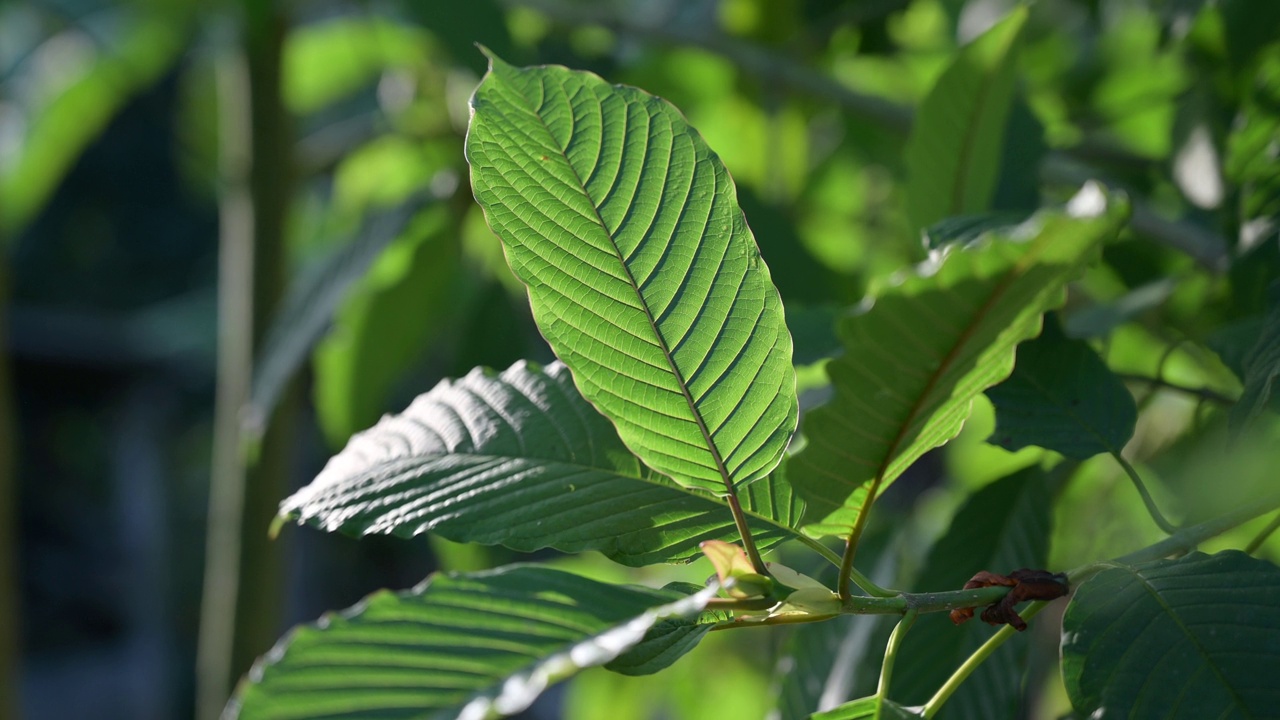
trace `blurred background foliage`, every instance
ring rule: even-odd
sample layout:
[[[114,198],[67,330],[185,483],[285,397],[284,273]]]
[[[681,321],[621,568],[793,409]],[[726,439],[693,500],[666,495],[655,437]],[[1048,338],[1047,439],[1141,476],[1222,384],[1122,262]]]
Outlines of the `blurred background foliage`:
[[[1013,10],[1014,0],[469,0],[465,2],[246,0],[30,0],[0,4],[0,324],[7,331],[0,358],[0,717],[180,718],[193,716],[205,554],[219,348],[236,341],[218,309],[233,277],[218,269],[238,179],[229,164],[238,98],[225,79],[245,56],[251,86],[270,89],[280,128],[271,155],[250,142],[250,167],[280,164],[275,197],[257,175],[248,180],[254,212],[283,219],[275,249],[280,277],[252,280],[263,321],[247,328],[256,371],[235,416],[232,456],[265,464],[271,426],[283,427],[281,489],[306,483],[349,436],[433,386],[474,366],[552,359],[471,195],[462,149],[470,94],[485,69],[477,41],[515,64],[559,63],[640,87],[673,101],[705,136],[736,178],[741,203],[785,302],[808,408],[825,398],[820,363],[836,349],[831,321],[906,264],[924,259],[923,224],[908,198],[943,159],[909,151],[913,127],[959,109],[921,102],[963,46]],[[1012,84],[991,197],[965,211],[1026,212],[1096,177],[1131,194],[1132,225],[1072,294],[1063,322],[1069,334],[1092,340],[1144,407],[1130,453],[1168,513],[1196,521],[1274,477],[1277,426],[1269,417],[1225,455],[1228,406],[1240,391],[1240,358],[1257,337],[1280,266],[1280,4],[1270,0],[1040,0],[1032,3],[1016,49],[996,63]],[[821,637],[836,659],[799,688],[775,673],[803,662],[803,634],[737,633],[704,643],[681,667],[640,681],[594,670],[540,700],[527,717],[629,718],[757,717],[781,699],[873,684],[882,632],[866,617]],[[349,540],[291,528],[269,548],[281,557],[278,586],[241,575],[242,589],[273,610],[264,629],[243,639],[253,657],[289,625],[350,604],[377,587],[407,587],[435,568],[466,569],[512,560],[513,552],[436,541]],[[880,554],[859,553],[880,582],[936,590],[920,573],[930,546],[968,495],[1041,456],[984,445],[993,421],[984,401],[960,438],[919,465],[886,496],[875,519]],[[1131,549],[1160,537],[1119,469],[1103,456],[1058,495],[1049,557],[1055,570]],[[1068,710],[1054,675],[1053,623],[1038,620],[1024,717],[1057,717]],[[596,577],[701,580],[708,568],[625,571],[596,557],[557,560]],[[266,526],[249,519],[245,537],[265,537]],[[1223,542],[1247,543],[1255,523]],[[1275,539],[1259,551],[1280,559]]]

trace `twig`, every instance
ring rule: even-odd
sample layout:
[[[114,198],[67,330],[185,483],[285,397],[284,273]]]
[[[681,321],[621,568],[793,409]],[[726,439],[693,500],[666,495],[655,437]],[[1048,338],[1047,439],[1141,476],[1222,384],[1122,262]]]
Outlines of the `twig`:
[[[1171,535],[1177,532],[1178,528],[1173,524],[1162,514],[1139,474],[1120,452],[1112,451],[1112,455],[1120,465],[1137,490],[1148,512],[1156,524],[1165,532]]]
[[[1144,383],[1150,386],[1167,389],[1190,395],[1205,400],[1219,404],[1228,405],[1234,404],[1235,400],[1208,388],[1195,388],[1182,385],[1160,378],[1138,374],[1126,373],[1116,373],[1117,377],[1126,382]]]
[[[1251,554],[1255,552],[1277,529],[1280,529],[1280,514],[1277,514],[1272,520],[1258,535],[1253,538],[1245,548],[1245,552]]]

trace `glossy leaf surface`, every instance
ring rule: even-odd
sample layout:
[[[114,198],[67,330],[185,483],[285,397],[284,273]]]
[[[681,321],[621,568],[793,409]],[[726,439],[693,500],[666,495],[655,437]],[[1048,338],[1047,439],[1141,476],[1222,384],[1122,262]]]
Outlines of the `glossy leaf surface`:
[[[724,493],[727,483],[740,484],[763,478],[778,463],[796,424],[797,404],[790,338],[784,323],[781,302],[736,201],[734,186],[722,163],[671,104],[633,88],[611,85],[594,75],[553,66],[519,69],[491,57],[491,68],[472,99],[473,114],[466,144],[473,189],[516,274],[527,286],[535,320],[555,352],[572,370],[581,393],[617,426],[622,441],[648,465],[686,486]]]
[[[557,362],[543,369],[521,362],[500,374],[478,369],[458,381],[445,381],[416,400],[404,413],[386,418],[351,441],[309,485],[281,504],[281,516],[320,528],[354,535],[393,534],[407,538],[429,530],[455,541],[505,545],[524,552],[551,546],[567,552],[597,550],[629,566],[699,557],[698,543],[710,539],[734,540],[738,536],[729,509],[720,498],[682,487],[645,467],[624,447],[610,423],[579,395],[565,366]],[[795,535],[801,509],[779,472],[740,493],[762,549]]]

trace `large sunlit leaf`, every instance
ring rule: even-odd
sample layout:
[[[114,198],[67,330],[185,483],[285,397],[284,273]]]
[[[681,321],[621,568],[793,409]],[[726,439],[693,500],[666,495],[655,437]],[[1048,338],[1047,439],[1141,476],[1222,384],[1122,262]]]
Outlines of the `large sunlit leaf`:
[[[1275,682],[1274,654],[1280,646],[1280,568],[1235,550],[1212,555],[1193,553],[1182,558],[1140,565],[1108,568],[1081,585],[1068,607],[1063,622],[1062,669],[1067,691],[1077,712],[1083,716],[1159,718],[1163,720],[1273,717],[1280,704],[1280,685]]]
[[[403,593],[379,592],[346,611],[325,616],[316,624],[299,627],[257,663],[234,697],[225,717],[247,720],[300,720],[314,718],[490,718],[514,714],[528,707],[545,688],[589,667],[606,664],[637,644],[656,623],[681,617],[693,623],[714,591],[711,587],[691,596],[685,592],[608,585],[564,572],[535,566],[513,566],[483,573],[436,575],[412,590]]]
[[[986,391],[996,411],[996,429],[988,441],[1012,451],[1031,446],[1043,447],[1077,459],[1085,459],[1100,453],[1118,453],[1133,435],[1137,417],[1137,408],[1133,397],[1120,379],[1113,374],[1093,349],[1083,342],[1065,337],[1055,319],[1047,319],[1040,337],[1019,346],[1016,352],[1016,363],[1010,378]]]
[[[636,566],[665,561],[686,561],[699,556],[698,543],[711,538],[732,541],[738,536],[729,509],[720,498],[680,486],[643,466],[621,443],[613,426],[579,395],[564,364],[554,363],[544,370],[521,362],[499,375],[478,369],[458,381],[445,381],[416,400],[403,414],[385,418],[371,429],[356,435],[310,484],[282,504],[281,516],[324,529],[356,535],[376,533],[409,537],[429,530],[455,541],[505,545],[524,552],[551,546],[568,552],[597,550],[619,562]],[[758,545],[764,549],[798,533],[794,530],[802,511],[779,471],[740,494]]]
[[[1016,46],[1027,16],[1026,7],[1018,7],[1010,15],[960,51],[923,101],[904,152],[908,178],[905,190],[909,215],[915,228],[927,227],[946,217],[987,211],[998,181],[1005,124],[1014,98]]]
[[[976,395],[1010,375],[1016,344],[1039,333],[1042,314],[1063,302],[1065,284],[1076,276],[1101,242],[1115,235],[1127,216],[1127,204],[1090,183],[1063,209],[1045,209],[1012,231],[952,250],[939,267],[918,271],[880,293],[867,312],[844,319],[838,329],[846,352],[827,366],[835,392],[833,400],[806,417],[807,446],[788,463],[788,478],[807,503],[806,529],[817,534],[844,534],[853,526],[873,484],[882,490],[922,454],[957,435]]]
[[[778,295],[736,201],[734,185],[720,161],[678,111],[667,102],[630,87],[609,85],[597,76],[553,66],[519,69],[491,56],[491,68],[472,99],[473,115],[466,143],[473,188],[515,274],[527,285],[534,318],[555,352],[571,369],[582,394],[614,422],[624,443],[648,465],[687,486],[724,493],[727,483],[746,483],[764,477],[778,462],[796,425],[797,405],[791,345]]]
[[[1045,568],[1052,525],[1051,493],[1048,479],[1040,467],[1032,467],[1002,478],[973,494],[955,515],[948,530],[933,545],[915,584],[922,590],[958,590],[976,573],[983,570],[1004,574],[1019,568]],[[956,628],[944,612],[921,615],[904,638],[897,657],[890,695],[906,705],[924,704],[968,656],[997,630],[976,619]],[[1000,647],[974,672],[939,711],[938,719],[980,720],[1016,716],[1028,647],[1026,639],[1016,638]]]

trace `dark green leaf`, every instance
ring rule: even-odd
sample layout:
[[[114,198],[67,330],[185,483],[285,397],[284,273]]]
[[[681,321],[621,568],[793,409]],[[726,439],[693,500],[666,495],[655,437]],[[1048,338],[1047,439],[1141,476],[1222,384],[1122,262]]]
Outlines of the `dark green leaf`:
[[[998,178],[1005,125],[1013,99],[1018,40],[1027,16],[1026,7],[1018,7],[1005,19],[962,49],[923,101],[904,152],[908,176],[906,191],[908,212],[914,226],[921,229],[950,216],[988,211]]]
[[[916,582],[923,590],[958,590],[976,573],[983,570],[1004,574],[1018,568],[1045,568],[1052,525],[1052,498],[1046,473],[1035,466],[993,482],[970,496],[955,515],[948,530],[934,543]],[[960,628],[953,625],[945,613],[922,614],[902,642],[893,672],[890,696],[908,705],[924,704],[971,653],[992,636],[995,629],[974,618]],[[1003,645],[974,672],[941,709],[937,718],[963,718],[967,720],[1014,717],[1020,697],[1028,645],[1025,640],[1016,639]]]
[[[1137,417],[1136,403],[1128,390],[1087,343],[1065,337],[1055,319],[1046,319],[1042,335],[1017,347],[1015,368],[1008,379],[986,391],[996,410],[996,429],[987,441],[1013,451],[1029,446],[1037,446],[1053,450],[1071,458],[1085,459],[1100,453],[1118,453],[1133,435]]]
[[[1280,280],[1272,285],[1273,300],[1271,309],[1264,318],[1257,340],[1241,360],[1244,387],[1240,398],[1231,410],[1230,421],[1233,432],[1238,433],[1245,429],[1272,404],[1276,394],[1275,382],[1280,376]]]
[[[689,487],[724,493],[727,483],[740,484],[763,478],[780,461],[798,416],[791,346],[779,297],[735,199],[734,185],[719,160],[674,106],[634,88],[609,85],[595,75],[554,67],[518,69],[491,57],[491,68],[472,99],[473,115],[467,141],[473,189],[516,274],[528,287],[534,317],[553,350],[572,370],[581,393],[617,425],[619,436],[646,464]]]
[[[404,413],[386,418],[351,441],[309,485],[281,504],[281,515],[326,530],[354,534],[389,533],[407,538],[429,530],[455,541],[501,544],[526,552],[550,546],[569,552],[597,550],[619,562],[636,566],[667,561],[686,561],[699,556],[698,543],[712,538],[732,541],[738,536],[729,509],[722,498],[687,489],[644,467],[621,443],[611,424],[579,395],[565,366],[557,362],[543,370],[520,362],[500,375],[478,370],[457,381],[445,381],[416,400]],[[793,499],[781,470],[740,493],[758,544],[764,549],[799,533],[794,529],[803,510]]]
[[[300,720],[314,718],[354,718],[495,717],[515,714],[528,707],[545,688],[586,668],[608,663],[639,642],[648,630],[666,619],[696,617],[713,592],[709,588],[694,596],[678,591],[607,585],[559,571],[533,566],[511,566],[483,573],[436,575],[412,590],[400,593],[380,592],[344,612],[324,616],[317,624],[299,627],[256,664],[233,698],[224,717],[252,720]]]
[[[1063,622],[1062,669],[1067,691],[1078,713],[1092,717],[1122,717],[1199,720],[1206,718],[1272,718],[1280,704],[1280,685],[1274,680],[1280,638],[1280,568],[1235,550],[1212,555],[1193,553],[1180,559],[1106,569],[1081,585],[1067,609]]]
[[[887,288],[865,313],[844,319],[839,330],[846,352],[827,366],[836,393],[832,402],[808,414],[804,430],[809,444],[788,463],[789,480],[808,504],[807,528],[814,533],[843,534],[853,525],[873,484],[883,490],[922,454],[957,435],[977,394],[1006,378],[1013,368],[1014,346],[1039,332],[1042,313],[1062,303],[1066,283],[1074,278],[1102,242],[1116,234],[1127,216],[1127,206],[1090,183],[1063,209],[1044,210],[1005,236],[987,237],[987,242],[954,249],[943,262]]]

